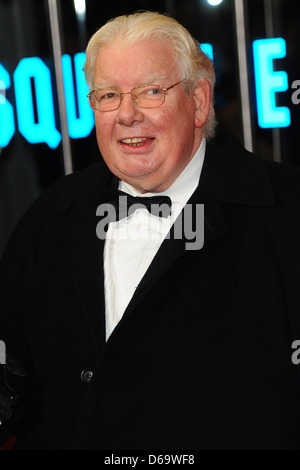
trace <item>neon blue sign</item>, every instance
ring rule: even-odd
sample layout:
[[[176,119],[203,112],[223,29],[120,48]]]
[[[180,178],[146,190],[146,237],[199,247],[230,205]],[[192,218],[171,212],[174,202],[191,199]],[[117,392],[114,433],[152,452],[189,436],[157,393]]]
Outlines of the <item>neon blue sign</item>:
[[[19,132],[30,143],[45,143],[52,149],[56,148],[61,141],[61,135],[56,125],[53,97],[53,89],[50,70],[44,61],[36,56],[21,59],[13,75],[17,121]],[[284,39],[280,38],[258,40],[253,43],[254,67],[257,102],[258,123],[262,128],[287,127],[291,122],[289,108],[276,106],[276,93],[286,91],[288,87],[287,73],[283,71],[274,71],[273,60],[285,57],[286,53],[286,47]],[[88,89],[82,69],[85,61],[85,53],[76,53],[72,59],[69,55],[62,56],[62,63],[69,134],[72,139],[85,138],[90,134],[94,126],[94,116],[87,99]],[[7,98],[6,92],[12,86],[10,75],[0,62],[0,147],[6,147],[15,133],[16,129],[13,107]],[[202,49],[213,60],[213,48],[211,44],[201,44]]]
[[[0,130],[0,147],[6,147],[15,133],[15,128],[13,108],[11,104],[6,100],[5,94],[6,90],[10,88],[11,83],[9,74],[4,67],[0,64]]]
[[[46,143],[50,148],[55,149],[61,141],[61,133],[56,129],[53,95],[53,90],[50,71],[46,64],[39,57],[27,57],[20,61],[13,75],[18,127],[21,134],[29,143]],[[88,137],[94,126],[94,117],[86,96],[89,92],[82,69],[85,61],[85,53],[79,53],[74,56],[74,71],[75,81],[73,77],[72,60],[69,55],[62,56],[62,63],[64,79],[65,95],[69,133],[70,137],[74,139]],[[10,76],[6,69],[0,63],[0,91],[4,90],[0,94],[0,148],[8,145],[15,132],[15,125],[13,109],[5,94],[11,85]],[[75,93],[77,98],[77,109],[75,102]]]
[[[85,80],[85,76],[82,71],[85,61],[85,53],[79,53],[74,56],[74,64],[76,89],[75,88],[72,70],[72,58],[68,55],[64,55],[62,58],[62,62],[64,82],[65,96],[67,112],[67,117],[69,133],[70,137],[75,139],[80,138],[87,137],[90,133],[94,126],[94,118],[93,113],[88,103],[87,96],[89,91]],[[77,97],[78,109],[79,117],[76,114],[75,93]]]
[[[280,38],[272,38],[270,39],[257,40],[253,42],[254,65],[257,102],[258,122],[260,127],[264,128],[283,127],[289,126],[291,122],[290,110],[286,107],[276,107],[276,92],[285,92],[288,88],[288,77],[286,72],[282,71],[274,71],[273,66],[273,60],[286,57],[286,44],[284,39]]]
[[[44,62],[39,57],[23,58],[19,63],[14,73],[15,97],[19,131],[28,142],[33,143],[45,142],[51,148],[56,148],[59,144],[61,140],[61,136],[55,126],[55,117],[54,113],[52,88],[50,71]],[[34,103],[31,78],[34,82],[34,86],[36,97],[37,117],[37,121],[35,120],[34,109]]]
[[[211,44],[207,43],[202,43],[201,46],[201,48],[206,55],[212,60],[213,60],[213,46]]]

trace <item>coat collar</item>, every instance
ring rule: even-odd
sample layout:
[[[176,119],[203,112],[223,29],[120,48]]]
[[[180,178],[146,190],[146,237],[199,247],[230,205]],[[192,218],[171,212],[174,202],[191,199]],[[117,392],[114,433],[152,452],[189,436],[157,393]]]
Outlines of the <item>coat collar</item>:
[[[216,137],[212,142],[208,142],[204,164],[199,187],[202,197],[228,203],[266,207],[274,205],[274,195],[272,186],[265,161],[256,155],[247,151],[235,137],[227,131],[222,130],[218,130]]]

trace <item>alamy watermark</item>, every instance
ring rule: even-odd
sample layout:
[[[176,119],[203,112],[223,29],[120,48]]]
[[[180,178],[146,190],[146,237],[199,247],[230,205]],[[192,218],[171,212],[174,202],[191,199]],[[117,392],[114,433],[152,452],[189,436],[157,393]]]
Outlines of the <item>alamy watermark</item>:
[[[294,80],[291,86],[293,90],[294,88],[295,90],[292,94],[291,100],[294,105],[298,105],[300,102],[300,80]]]
[[[300,363],[300,340],[294,340],[291,346],[292,349],[294,349],[296,350],[292,353],[291,360],[294,365],[299,365]]]
[[[185,239],[185,250],[199,250],[203,247],[204,241],[204,204],[186,204],[183,209],[175,210],[169,215],[170,209],[167,204],[152,204],[150,212],[154,217],[149,217],[147,223],[149,224],[148,229],[142,233],[139,233],[136,227],[132,228],[128,223],[128,231],[115,232],[115,236],[132,239],[140,238],[155,239],[163,235],[163,238],[181,239]],[[96,232],[98,239],[105,240],[109,223],[129,217],[138,209],[146,207],[140,203],[132,205],[129,209],[127,206],[127,196],[120,196],[118,208],[109,203],[102,204],[97,207],[96,214],[100,219],[96,227]],[[162,222],[161,227],[161,233],[158,233],[157,218],[160,214],[164,218],[168,219],[167,223]],[[172,208],[176,209],[174,203]]]
[[[5,363],[6,365],[6,346],[4,341],[0,340],[0,364],[4,365]]]

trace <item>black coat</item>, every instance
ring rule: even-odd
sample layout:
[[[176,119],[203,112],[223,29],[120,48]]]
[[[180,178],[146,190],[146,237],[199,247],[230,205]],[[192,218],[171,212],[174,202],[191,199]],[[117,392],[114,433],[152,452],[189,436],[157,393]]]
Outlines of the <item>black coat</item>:
[[[295,168],[265,161],[247,152],[231,135],[220,133],[216,140],[208,144],[200,184],[189,203],[205,203],[205,224],[204,247],[198,251],[185,250],[185,240],[165,240],[134,295],[122,319],[106,343],[105,338],[103,271],[103,241],[96,237],[96,207],[103,202],[103,192],[113,178],[103,162],[64,178],[45,192],[20,222],[3,256],[0,278],[0,339],[5,341],[9,352],[21,356],[30,368],[30,386],[28,403],[16,432],[16,449],[262,449],[300,449],[300,394],[298,380],[300,369],[292,360],[292,342],[300,339],[300,208],[300,171]]]

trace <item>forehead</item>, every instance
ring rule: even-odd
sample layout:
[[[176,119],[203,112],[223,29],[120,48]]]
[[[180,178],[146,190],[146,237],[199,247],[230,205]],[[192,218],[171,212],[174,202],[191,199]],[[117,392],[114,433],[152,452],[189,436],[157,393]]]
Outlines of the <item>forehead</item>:
[[[102,46],[99,51],[95,62],[94,81],[95,85],[102,84],[112,84],[117,82],[118,80],[133,85],[140,84],[150,80],[168,78],[171,72],[173,75],[176,70],[176,53],[168,42],[157,39],[145,40],[133,45],[125,45],[118,41]]]

